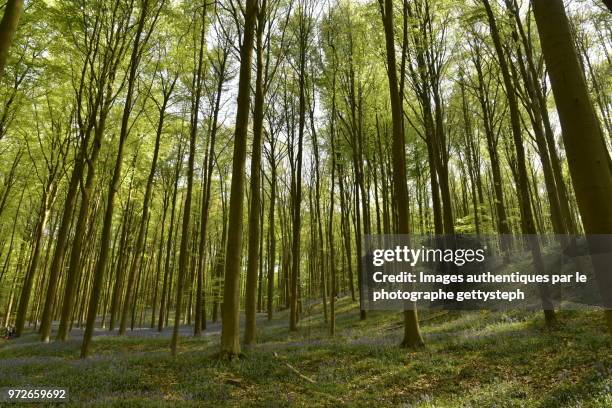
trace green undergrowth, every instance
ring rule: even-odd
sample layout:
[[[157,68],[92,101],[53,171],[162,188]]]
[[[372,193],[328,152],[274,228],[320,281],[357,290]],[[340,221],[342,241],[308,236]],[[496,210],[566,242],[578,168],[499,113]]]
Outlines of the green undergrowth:
[[[181,338],[179,355],[172,357],[169,352],[169,337],[100,336],[95,338],[92,356],[84,361],[78,358],[80,342],[76,339],[65,342],[38,343],[34,332],[21,339],[0,342],[0,387],[48,386],[69,388],[69,406],[216,406],[302,406],[307,407],[330,406],[473,407],[612,407],[612,341],[606,331],[602,314],[597,312],[560,312],[558,328],[545,329],[541,313],[445,312],[425,312],[420,315],[426,347],[417,351],[398,348],[402,333],[401,314],[396,312],[370,312],[366,320],[360,320],[357,303],[342,298],[337,305],[337,333],[332,339],[323,318],[320,304],[305,310],[298,332],[289,333],[286,312],[281,312],[270,322],[260,322],[258,345],[245,349],[242,358],[229,362],[217,359],[218,334]]]

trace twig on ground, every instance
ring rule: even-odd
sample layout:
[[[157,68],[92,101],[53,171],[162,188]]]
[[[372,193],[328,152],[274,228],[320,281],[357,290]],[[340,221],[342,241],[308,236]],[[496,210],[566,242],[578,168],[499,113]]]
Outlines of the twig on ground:
[[[304,379],[313,384],[317,383],[316,382],[316,381],[309,377],[305,375],[300,372],[294,367],[290,364],[286,362],[284,362],[286,366],[300,377]],[[273,352],[274,357],[279,358],[280,358],[277,352]]]

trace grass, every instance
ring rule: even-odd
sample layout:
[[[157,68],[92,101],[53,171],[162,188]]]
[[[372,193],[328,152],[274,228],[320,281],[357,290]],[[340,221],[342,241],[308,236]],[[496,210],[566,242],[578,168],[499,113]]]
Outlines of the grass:
[[[398,349],[402,331],[400,314],[396,312],[371,312],[366,321],[360,321],[357,304],[344,299],[338,302],[337,335],[331,339],[318,307],[314,307],[301,321],[299,333],[288,333],[285,313],[279,313],[272,322],[260,324],[259,345],[245,350],[243,359],[231,362],[220,361],[214,356],[218,350],[218,335],[180,338],[180,354],[173,358],[169,352],[169,338],[150,338],[106,336],[95,337],[92,357],[86,360],[78,359],[79,340],[62,343],[38,344],[34,332],[16,341],[0,343],[0,388],[11,386],[48,386],[69,388],[70,406],[195,406],[301,406],[305,407],[336,406],[471,407],[612,407],[612,343],[601,314],[596,312],[560,312],[560,328],[545,330],[541,314],[525,312],[503,313],[481,312],[422,313],[422,330],[428,347],[422,350]]]

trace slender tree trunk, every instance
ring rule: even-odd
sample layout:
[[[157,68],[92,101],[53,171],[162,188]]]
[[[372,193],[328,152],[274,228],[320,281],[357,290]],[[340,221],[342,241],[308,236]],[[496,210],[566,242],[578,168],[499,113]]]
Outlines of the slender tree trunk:
[[[555,182],[560,209],[564,224],[568,234],[576,234],[576,226],[574,218],[569,206],[570,201],[567,187],[565,182],[557,149],[554,135],[548,112],[545,91],[538,84],[539,72],[534,59],[532,42],[525,31],[520,17],[518,4],[516,0],[505,0],[508,8],[515,17],[516,26],[520,35],[525,51],[525,55],[533,89],[535,93],[534,105],[543,124],[545,137]]]
[[[209,210],[211,195],[212,175],[214,168],[215,150],[216,138],[218,127],[218,116],[220,108],[221,96],[225,79],[225,70],[227,58],[227,52],[224,48],[218,70],[218,79],[214,105],[209,144],[209,151],[207,152],[206,175],[202,188],[200,231],[200,237],[198,253],[198,290],[196,298],[196,321],[194,327],[194,335],[198,336],[202,330],[206,328],[206,305],[204,295],[205,281],[204,276],[206,260],[205,251],[207,240],[207,232],[209,217]]]
[[[271,151],[271,158],[272,156],[270,183],[270,200],[269,205],[268,228],[269,243],[268,256],[267,285],[267,315],[268,321],[272,320],[274,305],[274,280],[276,261],[276,249],[275,216],[276,194],[276,164],[274,160],[275,151]]]
[[[56,189],[53,178],[49,176],[43,191],[38,217],[32,239],[32,254],[30,258],[29,268],[25,274],[18,305],[16,320],[16,336],[21,336],[23,331],[27,315],[32,288],[40,259],[43,243],[43,236],[50,213]]]
[[[246,318],[244,338],[244,343],[248,345],[256,343],[257,278],[260,253],[259,252],[261,205],[261,165],[264,110],[265,87],[264,80],[264,52],[263,37],[266,20],[266,0],[261,0],[257,17],[256,42],[256,77],[253,122],[253,143],[252,147],[250,185],[251,197],[248,221],[248,251],[246,285],[245,302],[245,310]]]
[[[498,139],[495,133],[493,121],[493,112],[489,97],[490,91],[486,87],[487,83],[485,79],[483,70],[481,48],[476,48],[474,53],[473,60],[477,73],[478,78],[477,91],[479,102],[482,110],[484,127],[491,168],[493,190],[495,197],[495,209],[497,224],[497,232],[502,235],[506,235],[510,233],[506,212],[506,205],[503,190],[503,183],[498,152]]]
[[[179,267],[177,285],[177,293],[175,311],[175,317],[172,337],[171,342],[171,349],[172,355],[176,355],[177,349],[179,330],[181,320],[183,293],[185,278],[189,268],[189,256],[190,254],[189,245],[191,225],[191,206],[193,186],[193,178],[196,148],[197,131],[199,114],[200,99],[202,88],[204,55],[204,51],[206,38],[206,2],[202,6],[200,42],[199,43],[199,55],[197,63],[197,70],[194,74],[193,84],[195,87],[195,94],[192,101],[189,147],[187,174],[187,188],[184,202],[179,259]]]
[[[490,30],[501,71],[509,107],[513,140],[516,152],[516,165],[519,194],[519,206],[521,210],[521,228],[528,241],[535,269],[543,272],[544,268],[540,246],[535,235],[537,232],[535,227],[529,192],[529,184],[526,163],[526,156],[521,133],[520,114],[513,83],[493,12],[488,0],[482,0],[488,19]],[[544,284],[540,284],[539,288],[546,324],[551,325],[556,322],[555,313],[550,298],[548,287]]]
[[[221,347],[221,354],[223,358],[233,359],[240,354],[239,332],[239,313],[240,293],[239,288],[242,240],[244,185],[245,180],[244,171],[246,159],[247,133],[250,104],[251,65],[258,5],[256,0],[247,0],[245,10],[244,34],[240,52],[240,70],[238,91],[232,174],[227,245],[225,256],[225,279],[222,314]]]
[[[300,281],[300,268],[301,258],[300,253],[301,245],[301,232],[302,216],[301,212],[302,190],[302,165],[304,132],[306,117],[306,55],[310,26],[305,5],[300,3],[298,14],[298,31],[299,53],[297,62],[298,76],[299,99],[298,106],[298,141],[296,161],[296,172],[294,182],[294,190],[292,196],[292,217],[293,221],[292,230],[291,261],[290,288],[290,302],[289,331],[297,331],[297,325],[299,318],[298,301]]]
[[[343,211],[341,214],[341,231],[344,238],[344,247],[347,260],[349,288],[351,295],[351,300],[356,301],[352,263],[352,255],[351,244],[350,229],[349,216],[348,211]],[[338,173],[340,196],[340,204],[341,208],[346,209],[348,208],[347,202],[351,201],[346,198],[344,182],[344,176],[341,165],[338,163]]]
[[[90,202],[93,191],[95,176],[95,166],[99,153],[101,145],[102,130],[105,126],[105,119],[106,115],[103,115],[100,126],[96,131],[95,140],[92,149],[91,156],[88,161],[88,170],[85,184],[82,189],[81,194],[81,203],[76,223],[73,243],[70,255],[68,272],[65,289],[59,328],[57,338],[62,341],[66,341],[68,334],[69,322],[74,305],[75,295],[75,291],[81,272],[81,257],[82,247],[84,240],[77,238],[84,236],[89,213]],[[50,279],[47,291],[47,299],[41,325],[41,341],[47,342],[49,340],[51,328],[51,318],[50,311],[54,298],[55,287],[59,273],[59,268],[52,262]]]
[[[133,96],[138,66],[141,58],[142,51],[148,37],[141,43],[141,39],[144,29],[145,22],[148,12],[148,0],[143,0],[138,21],[130,62],[130,68],[127,83],[127,90],[121,122],[117,155],[109,188],[103,224],[100,249],[94,272],[87,316],[86,328],[81,349],[81,358],[87,357],[96,320],[99,300],[102,289],[102,283],[107,264],[111,234],[111,230],[115,204],[114,201],[121,176],[123,160],[123,151],[129,131],[129,121],[133,106]]]
[[[314,111],[315,109],[313,100],[310,110],[309,109],[314,160],[315,186],[315,206],[314,211],[316,219],[316,226],[312,225],[316,230],[316,238],[311,241],[316,242],[316,246],[313,250],[313,254],[315,258],[315,263],[318,276],[323,309],[324,321],[327,322],[328,313],[327,308],[327,290],[328,286],[326,282],[325,269],[325,262],[324,245],[321,206],[321,199],[320,186],[321,182],[320,171],[320,163],[318,137],[315,125]],[[315,90],[313,82],[312,94],[314,99]],[[312,220],[312,224],[315,224],[315,220]]]
[[[157,330],[161,332],[167,319],[167,310],[170,303],[169,300],[170,287],[172,278],[171,263],[174,233],[174,228],[176,208],[176,203],[179,180],[183,159],[183,145],[181,140],[178,147],[178,152],[175,164],[173,179],[173,186],[171,210],[169,229],[168,238],[166,248],[166,254],[164,266],[164,273],[158,323]]]
[[[130,304],[132,297],[132,287],[135,279],[136,271],[140,269],[141,259],[139,255],[143,252],[149,214],[150,203],[152,195],[153,183],[157,167],[161,137],[163,131],[166,109],[177,78],[176,76],[168,90],[163,92],[163,98],[161,106],[159,110],[159,118],[156,133],[153,155],[150,169],[147,180],[143,202],[141,218],[139,223],[137,239],[133,251],[135,255],[133,259],[129,270],[127,284],[122,312],[120,322],[119,335],[125,334],[127,323],[127,316],[128,308],[124,306]]]
[[[393,147],[392,151],[393,167],[393,181],[395,193],[395,208],[398,213],[398,221],[397,230],[399,234],[409,234],[409,216],[406,180],[405,146],[402,103],[399,92],[396,68],[395,48],[394,41],[393,4],[392,0],[379,0],[380,9],[385,33],[387,68],[393,123]],[[421,347],[424,343],[420,331],[416,304],[412,304],[411,309],[404,312],[404,338],[402,344],[407,347]]]
[[[23,197],[26,189],[22,189],[17,207],[15,216],[13,222],[11,236],[8,250],[3,265],[2,269],[0,273],[0,284],[5,276],[6,276],[13,249],[14,243],[15,234],[17,227],[17,221],[19,220],[19,216],[21,211],[21,207],[23,202]]]
[[[129,258],[129,243],[133,217],[133,203],[131,200],[131,188],[128,192],[128,196],[122,219],[121,230],[121,236],[118,249],[117,260],[115,267],[113,291],[112,292],[109,322],[109,331],[113,331],[115,327],[117,317],[121,307],[121,301],[123,290],[123,278],[125,267]]]
[[[332,104],[330,121],[331,161],[331,171],[330,182],[331,186],[330,193],[329,216],[328,227],[329,264],[329,269],[331,277],[330,300],[330,335],[334,337],[336,329],[336,317],[335,306],[337,293],[336,272],[336,267],[333,226],[334,214],[335,173],[336,163],[335,138],[336,97],[335,91],[336,81],[336,73],[334,70],[332,82]],[[323,290],[325,290],[325,285],[322,283]],[[336,62],[334,57],[334,63]]]
[[[156,270],[153,285],[153,296],[151,304],[151,322],[150,326],[152,330],[155,326],[156,318],[157,297],[158,298],[159,285],[164,248],[165,227],[168,207],[168,193],[164,191],[164,197],[162,206],[161,231],[161,237],[159,243],[156,266]]]

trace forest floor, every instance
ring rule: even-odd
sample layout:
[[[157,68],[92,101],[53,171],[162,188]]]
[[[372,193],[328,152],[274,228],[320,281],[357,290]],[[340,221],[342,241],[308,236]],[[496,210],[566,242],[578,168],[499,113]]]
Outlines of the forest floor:
[[[279,312],[270,323],[260,315],[258,345],[243,350],[245,356],[231,363],[217,359],[219,324],[211,324],[203,337],[188,336],[190,328],[184,326],[177,357],[171,357],[169,350],[169,328],[160,334],[150,329],[135,330],[122,338],[100,330],[94,339],[92,357],[79,360],[80,335],[77,329],[69,341],[41,344],[33,331],[16,340],[0,341],[0,388],[32,386],[68,388],[70,406],[270,406],[393,406],[416,407],[612,407],[612,340],[606,332],[602,314],[595,312],[560,312],[560,326],[553,330],[545,329],[540,313],[519,312],[505,313],[481,312],[424,312],[421,316],[426,348],[419,350],[399,349],[402,332],[401,314],[397,312],[371,312],[365,321],[359,320],[358,304],[345,298],[337,303],[337,334],[331,339],[322,317],[321,304],[306,311],[298,332],[290,333],[287,328],[287,312]]]

